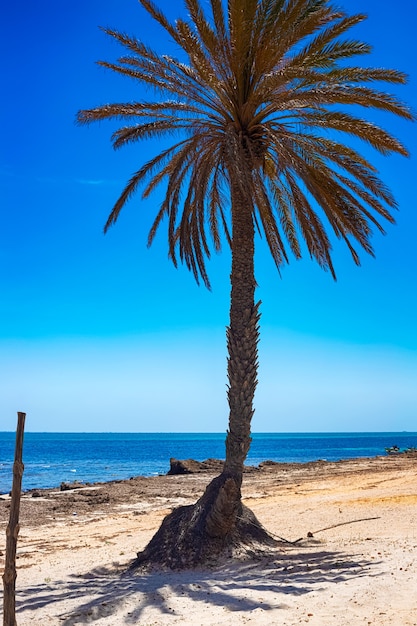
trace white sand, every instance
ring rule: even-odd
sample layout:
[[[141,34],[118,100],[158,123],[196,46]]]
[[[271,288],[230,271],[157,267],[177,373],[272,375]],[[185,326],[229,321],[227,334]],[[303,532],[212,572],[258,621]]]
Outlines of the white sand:
[[[302,542],[279,549],[267,560],[260,562],[227,563],[215,570],[121,575],[127,564],[152,536],[166,512],[163,501],[145,514],[139,515],[127,507],[79,516],[73,515],[54,520],[51,526],[21,528],[18,546],[18,626],[29,626],[94,624],[98,626],[183,624],[213,626],[220,624],[233,626],[241,624],[292,626],[302,624],[313,626],[349,626],[374,625],[417,626],[417,462],[404,468],[354,475],[344,475],[281,486],[272,479],[244,490],[245,500],[268,530],[290,540],[304,538]],[[344,524],[321,532],[316,531],[338,523]],[[373,517],[378,519],[345,523]],[[314,536],[307,539],[309,530]]]

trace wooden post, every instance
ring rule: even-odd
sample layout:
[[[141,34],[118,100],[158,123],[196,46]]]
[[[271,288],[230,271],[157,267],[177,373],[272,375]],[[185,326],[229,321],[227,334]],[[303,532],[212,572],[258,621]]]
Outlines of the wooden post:
[[[4,592],[3,605],[3,626],[17,626],[15,612],[15,585],[17,573],[16,570],[16,555],[17,539],[19,531],[19,521],[21,486],[24,467],[22,460],[23,441],[25,420],[26,414],[18,411],[18,420],[16,434],[15,456],[13,468],[13,482],[11,496],[11,500],[9,522],[6,533],[6,548],[5,567],[3,577]]]

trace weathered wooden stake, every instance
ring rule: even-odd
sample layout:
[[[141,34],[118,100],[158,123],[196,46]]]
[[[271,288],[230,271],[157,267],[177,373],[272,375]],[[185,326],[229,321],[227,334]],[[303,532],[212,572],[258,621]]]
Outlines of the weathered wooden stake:
[[[18,420],[16,434],[15,456],[13,468],[13,478],[9,522],[6,533],[6,548],[5,567],[3,577],[4,594],[3,603],[3,626],[17,626],[15,612],[15,585],[17,573],[16,570],[16,555],[17,539],[19,531],[19,521],[21,486],[24,467],[22,460],[23,441],[25,420],[26,414],[18,411]]]

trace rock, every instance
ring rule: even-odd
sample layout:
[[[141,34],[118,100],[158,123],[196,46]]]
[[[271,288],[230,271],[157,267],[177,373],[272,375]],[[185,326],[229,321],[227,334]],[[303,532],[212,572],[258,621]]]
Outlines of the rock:
[[[81,483],[77,482],[74,482],[70,483],[62,482],[60,485],[60,491],[65,491],[83,488],[85,485]]]
[[[182,460],[171,458],[170,461],[170,470],[166,473],[169,475],[179,475],[209,472],[221,472],[224,464],[223,461],[215,459],[211,459],[201,462],[196,461],[192,459]]]
[[[224,461],[222,460],[210,458],[201,462],[192,459],[182,460],[172,458],[170,460],[170,469],[167,473],[167,475],[180,475],[202,473],[210,473],[219,474],[223,471]],[[244,472],[260,471],[256,466],[244,466]]]

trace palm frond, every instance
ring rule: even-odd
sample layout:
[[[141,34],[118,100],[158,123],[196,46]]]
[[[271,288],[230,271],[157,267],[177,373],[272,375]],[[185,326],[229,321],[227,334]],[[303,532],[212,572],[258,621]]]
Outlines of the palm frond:
[[[362,67],[350,60],[370,52],[369,44],[349,37],[349,32],[366,18],[363,14],[349,15],[325,0],[184,0],[189,17],[171,22],[152,0],[139,0],[141,5],[180,48],[181,58],[160,54],[137,38],[110,28],[102,29],[125,49],[116,62],[100,61],[100,65],[153,89],[157,98],[99,106],[78,112],[79,125],[102,120],[123,120],[123,125],[111,134],[114,148],[149,139],[179,135],[174,144],[149,160],[131,176],[104,225],[106,230],[117,221],[121,210],[141,186],[143,197],[149,197],[158,187],[163,197],[147,239],[150,246],[162,224],[167,224],[168,254],[173,263],[183,262],[204,285],[210,286],[206,265],[213,249],[220,251],[223,237],[233,247],[232,208],[233,198],[238,197],[254,227],[263,235],[278,268],[289,260],[286,245],[296,258],[302,257],[303,243],[312,257],[335,277],[332,259],[332,244],[326,228],[345,243],[355,263],[361,262],[355,247],[373,255],[371,241],[373,228],[384,233],[383,221],[394,222],[391,210],[397,208],[394,196],[379,177],[375,167],[356,147],[358,140],[386,156],[393,153],[409,156],[402,142],[370,119],[369,112],[379,111],[408,120],[416,119],[412,111],[399,99],[380,86],[405,84],[405,74],[393,69]]]

